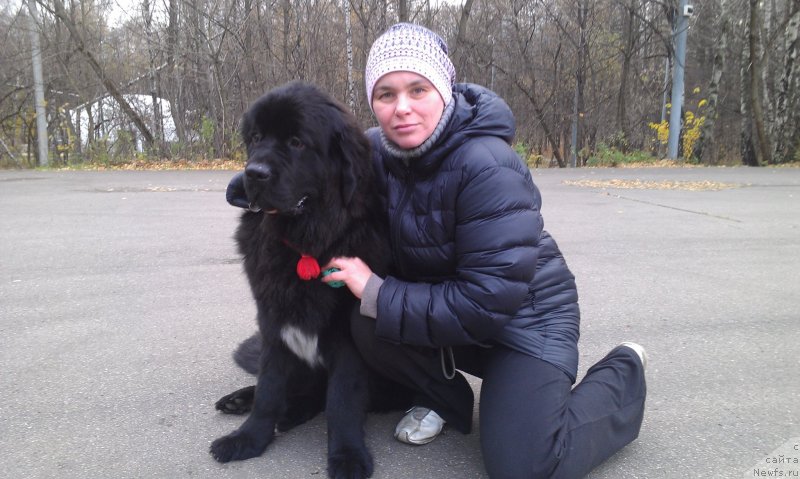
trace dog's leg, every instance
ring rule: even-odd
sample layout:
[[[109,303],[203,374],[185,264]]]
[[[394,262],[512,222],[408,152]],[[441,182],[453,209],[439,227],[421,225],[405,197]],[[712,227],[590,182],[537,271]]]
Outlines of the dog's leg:
[[[327,377],[327,372],[321,369],[300,371],[301,367],[294,376],[290,378],[287,397],[287,408],[284,414],[277,423],[277,431],[285,432],[312,419],[325,408]]]
[[[332,338],[330,354],[325,358],[329,366],[329,372],[326,407],[326,413],[328,428],[328,473],[331,478],[340,479],[359,479],[369,477],[373,474],[373,460],[366,446],[364,435],[364,428],[368,398],[367,368],[349,338],[342,336]]]
[[[240,415],[248,413],[252,409],[255,393],[255,386],[247,386],[220,398],[215,404],[215,408],[223,413]]]
[[[292,374],[297,362],[285,348],[279,347],[273,347],[266,350],[261,362],[261,366],[254,394],[252,411],[240,428],[228,435],[215,440],[210,447],[210,453],[219,462],[228,462],[234,460],[242,460],[258,456],[263,453],[274,437],[276,420],[283,414],[285,407],[287,378]]]

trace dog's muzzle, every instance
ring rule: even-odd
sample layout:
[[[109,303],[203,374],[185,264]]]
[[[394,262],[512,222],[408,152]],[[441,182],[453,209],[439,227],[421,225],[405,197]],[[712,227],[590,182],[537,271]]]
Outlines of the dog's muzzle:
[[[259,184],[266,184],[273,176],[272,170],[268,165],[260,163],[248,163],[245,169],[245,190],[248,201],[248,210],[252,212],[257,213],[262,211],[262,207],[256,203],[256,197],[259,196],[257,192],[261,189],[253,186]],[[268,210],[267,213],[275,214],[278,210]]]

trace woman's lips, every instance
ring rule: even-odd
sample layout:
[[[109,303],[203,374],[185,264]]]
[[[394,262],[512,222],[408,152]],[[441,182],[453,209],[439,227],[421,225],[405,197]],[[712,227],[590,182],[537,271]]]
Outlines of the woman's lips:
[[[402,124],[394,127],[395,130],[399,132],[406,132],[411,130],[417,125],[413,124]]]

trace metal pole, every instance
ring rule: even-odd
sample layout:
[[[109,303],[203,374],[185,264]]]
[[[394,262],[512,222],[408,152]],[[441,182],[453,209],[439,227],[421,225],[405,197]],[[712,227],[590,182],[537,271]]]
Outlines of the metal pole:
[[[47,123],[46,116],[46,109],[44,95],[42,66],[37,17],[35,0],[28,0],[31,27],[30,31],[32,51],[32,56],[34,83],[34,95],[36,116],[38,151],[38,165],[45,168],[49,164]]]
[[[670,59],[666,57],[665,61],[664,82],[664,88],[662,102],[662,110],[661,112],[660,123],[662,123],[666,120],[667,110],[666,104],[668,103],[667,88],[669,86],[670,68]]]
[[[684,90],[684,74],[686,51],[688,20],[690,14],[687,10],[687,0],[681,0],[677,15],[675,35],[675,58],[673,74],[673,80],[671,100],[671,107],[669,127],[668,150],[667,158],[676,159],[679,157],[679,141],[681,129],[681,124]]]

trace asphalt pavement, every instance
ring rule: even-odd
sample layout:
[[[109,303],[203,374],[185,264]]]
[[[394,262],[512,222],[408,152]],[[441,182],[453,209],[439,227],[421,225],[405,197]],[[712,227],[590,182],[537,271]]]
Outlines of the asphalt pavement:
[[[254,308],[232,237],[240,213],[223,200],[230,171],[0,171],[0,476],[10,478],[325,478],[326,437],[324,415],[279,437],[262,457],[221,466],[207,452],[211,440],[236,428],[242,419],[215,413],[213,404],[219,396],[253,382],[230,359],[232,349],[255,329]],[[675,169],[541,169],[533,172],[544,198],[545,227],[554,235],[578,281],[582,307],[581,374],[619,342],[630,339],[646,346],[650,356],[645,421],[639,438],[592,473],[591,479],[775,477],[800,477],[800,169],[683,168]],[[426,447],[398,444],[390,435],[401,413],[369,416],[367,434],[379,479],[484,478],[477,430],[467,436],[451,430]],[[480,380],[470,380],[478,392]]]

